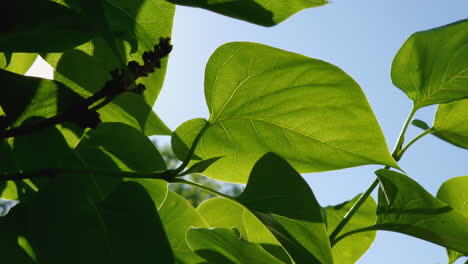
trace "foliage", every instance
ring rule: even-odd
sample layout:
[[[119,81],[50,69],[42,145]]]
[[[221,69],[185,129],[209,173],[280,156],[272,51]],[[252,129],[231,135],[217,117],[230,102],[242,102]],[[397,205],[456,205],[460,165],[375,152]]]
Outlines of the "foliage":
[[[175,3],[202,8],[264,26],[274,26],[304,8],[322,5],[327,1],[255,1],[99,0],[34,1],[34,7],[24,12],[23,7],[30,2],[8,1],[7,6],[15,15],[0,31],[0,115],[0,198],[19,201],[8,214],[0,218],[1,263],[350,263],[354,263],[367,251],[379,230],[394,231],[426,240],[447,248],[450,263],[468,253],[467,175],[444,182],[435,198],[397,165],[408,148],[427,134],[432,134],[456,146],[467,148],[468,48],[468,19],[414,34],[403,45],[393,61],[391,73],[393,83],[412,99],[414,107],[404,125],[394,150],[390,153],[379,125],[359,85],[341,69],[327,62],[256,43],[235,42],[222,45],[211,56],[205,71],[205,96],[210,117],[189,120],[171,132],[151,109],[163,84],[168,55],[172,49],[170,39]],[[359,166],[380,163],[374,183],[361,194],[339,205],[322,207],[300,173],[326,171]],[[55,68],[54,80],[28,77],[23,74],[39,54]],[[439,103],[433,126],[412,118],[418,109]],[[167,149],[152,143],[148,135],[170,135],[175,158]],[[227,190],[197,174],[229,182],[247,184],[242,191],[237,186]],[[405,143],[405,134],[410,122],[424,130],[419,136]],[[379,197],[375,202],[369,194],[379,186]]]

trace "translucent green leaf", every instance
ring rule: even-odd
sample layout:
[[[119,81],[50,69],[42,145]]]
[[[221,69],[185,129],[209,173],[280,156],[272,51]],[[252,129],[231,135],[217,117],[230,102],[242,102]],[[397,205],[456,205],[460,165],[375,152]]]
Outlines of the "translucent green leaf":
[[[29,117],[38,116],[48,118],[68,111],[84,104],[84,98],[79,95],[63,84],[59,82],[50,80],[24,76],[0,69],[0,78],[2,81],[2,85],[0,88],[2,95],[0,98],[0,105],[8,118],[12,126],[16,126],[21,123]]]
[[[282,262],[272,256],[267,252],[258,244],[248,242],[247,240],[243,239],[238,230],[234,228],[215,228],[211,229],[197,228],[192,228],[187,231],[187,240],[191,248],[199,255],[211,263],[242,264],[281,264]]]
[[[468,186],[468,176],[459,177],[453,178],[443,183],[439,189],[437,194],[437,198],[442,201],[446,203],[463,214],[468,218],[468,207],[466,206],[468,203],[468,192],[467,194]],[[459,258],[466,254],[461,253],[448,249],[449,263],[453,263]]]
[[[122,183],[114,192],[101,202],[94,202],[88,195],[82,181],[74,181],[70,178],[63,177],[57,179],[54,185],[50,185],[45,189],[40,190],[34,198],[14,208],[22,225],[22,234],[27,238],[37,257],[38,263],[173,263],[174,259],[172,252],[154,203],[143,188],[136,183],[128,182]]]
[[[94,130],[90,130],[80,141],[75,148],[75,152],[80,156],[86,166],[93,169],[101,169],[109,171],[131,171],[156,172],[163,171],[167,168],[161,155],[152,143],[148,137],[136,129],[121,123],[103,123]],[[139,183],[144,186],[158,207],[163,203],[167,193],[167,182],[161,180],[131,179],[127,179]],[[109,177],[97,175],[97,180],[102,179],[106,182],[110,182],[120,181],[120,179],[115,177]]]
[[[2,26],[0,29],[0,52],[61,52],[70,49],[88,41],[95,34],[90,24],[80,15],[65,6],[49,1],[40,1],[17,0],[4,2],[1,7],[12,15],[2,22]]]
[[[192,263],[203,263],[203,259],[193,252],[187,243],[186,238],[186,231],[191,227],[209,227],[205,221],[183,197],[169,190],[167,197],[159,211],[160,215],[176,258],[177,263],[191,264]]]
[[[373,242],[376,236],[376,231],[367,231],[369,232],[360,233],[349,236],[341,240],[335,245],[332,248],[334,262],[342,264],[350,264],[354,263],[366,252]],[[343,234],[374,225],[377,219],[376,212],[377,207],[375,202],[370,195],[338,235],[338,237]],[[352,206],[354,205],[361,195],[359,195],[351,200],[338,205],[326,207],[327,233],[330,235],[345,216]]]
[[[329,1],[323,0],[291,0],[287,1],[277,0],[244,0],[222,1],[209,1],[187,0],[166,0],[175,4],[176,4],[202,8],[227,16],[264,26],[273,26],[283,21],[297,12],[307,8],[320,6],[325,4]]]
[[[217,161],[223,157],[215,157],[213,158],[212,158],[198,162],[194,164],[189,168],[185,171],[184,170],[183,175],[186,175],[196,173],[202,173],[213,164]]]
[[[11,58],[7,58],[8,56],[4,53],[0,53],[0,69],[4,69],[15,73],[22,74],[26,73],[37,57],[37,54],[33,53],[15,53],[11,54]]]
[[[332,254],[323,216],[322,209],[315,198],[314,194],[300,174],[293,169],[285,160],[273,153],[267,153],[257,162],[253,168],[244,192],[236,198],[239,202],[246,206],[267,227],[286,250],[296,263],[333,263]]]
[[[215,197],[203,202],[197,207],[197,211],[208,223],[211,227],[222,228],[226,228],[235,227],[246,240],[250,242],[259,244],[274,257],[286,263],[291,263],[290,257],[287,254],[282,248],[281,244],[258,218],[247,209],[232,201],[222,198]]]
[[[468,99],[462,100],[446,104],[439,105],[434,122],[434,130],[433,134],[438,137],[452,144],[463,148],[468,149]]]
[[[416,109],[426,106],[434,104],[446,103],[468,97],[468,20],[463,20],[458,22],[429,30],[415,33],[411,35],[398,52],[393,62],[392,66],[391,75],[393,83],[413,100]]]
[[[204,174],[220,180],[246,183],[248,175],[256,160],[269,151],[277,153],[286,159],[301,173],[332,170],[369,164],[381,164],[397,167],[389,152],[381,130],[364,94],[357,83],[339,68],[328,63],[259,44],[235,42],[226,44],[217,49],[209,60],[205,73],[205,96],[210,113],[210,126],[202,138],[195,152],[196,156],[205,159],[220,156],[224,157],[206,170]],[[179,158],[184,158],[191,143],[190,138],[200,130],[202,121],[198,119],[183,124],[177,129],[175,136],[186,145],[173,149]]]
[[[163,0],[148,0],[136,1],[112,0],[102,2],[105,19],[110,28],[119,53],[124,55],[126,61],[135,60],[142,63],[142,52],[153,50],[154,45],[159,43],[159,37],[171,37],[172,23],[175,6]],[[108,74],[114,69],[122,67],[122,63],[115,55],[114,49],[110,47],[107,40],[102,36],[97,36],[90,41],[72,50],[59,54],[48,54],[46,59],[55,69],[60,74],[55,77],[74,89],[84,91],[91,94],[102,88],[105,82],[112,77]],[[158,128],[148,129],[148,126],[160,120],[156,118],[151,108],[160,92],[163,82],[168,59],[164,59],[161,68],[147,77],[139,79],[137,83],[143,83],[147,88],[143,97],[127,93],[117,98],[113,103],[120,112],[126,112],[127,116],[123,116],[122,120],[107,107],[102,111],[110,111],[101,115],[114,116],[113,122],[123,122],[129,118],[134,118],[146,135],[165,134],[171,133],[165,125]],[[72,1],[75,6],[81,4],[76,0]]]
[[[379,196],[379,205],[377,213],[378,217],[377,223],[374,229],[393,231],[413,236],[467,254],[468,252],[468,218],[464,213],[434,197],[415,181],[405,175],[389,170],[381,169],[376,172],[383,188],[382,195]]]

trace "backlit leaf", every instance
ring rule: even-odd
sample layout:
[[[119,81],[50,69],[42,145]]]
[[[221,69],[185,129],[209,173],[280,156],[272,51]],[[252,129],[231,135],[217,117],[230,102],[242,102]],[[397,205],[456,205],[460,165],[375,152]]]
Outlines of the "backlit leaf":
[[[433,134],[438,137],[452,144],[463,148],[468,149],[468,99],[462,100],[446,104],[439,105],[434,122],[434,130]]]

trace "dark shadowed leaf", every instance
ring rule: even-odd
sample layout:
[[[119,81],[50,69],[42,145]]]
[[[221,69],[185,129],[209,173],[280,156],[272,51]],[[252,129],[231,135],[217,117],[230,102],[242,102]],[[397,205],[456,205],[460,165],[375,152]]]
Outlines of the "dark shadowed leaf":
[[[273,153],[267,153],[257,162],[253,168],[244,192],[235,199],[244,205],[262,221],[286,250],[296,263],[333,263],[332,254],[323,216],[322,209],[318,203],[312,191],[301,175],[292,168],[284,159]]]
[[[271,255],[258,244],[252,243],[246,240],[242,237],[237,229],[233,228],[214,228],[210,229],[200,228],[192,228],[187,231],[187,240],[191,248],[199,255],[205,259],[210,263],[241,264],[281,264],[282,262]]]
[[[51,1],[40,1],[16,0],[14,1],[7,1],[2,3],[2,9],[9,13],[8,19],[3,20],[0,29],[0,52],[61,52],[75,47],[90,40],[95,34],[90,24],[83,17],[64,6]]]
[[[327,0],[291,0],[287,1],[279,0],[245,0],[223,1],[210,1],[188,0],[166,0],[172,3],[176,4],[202,8],[224,15],[238,19],[244,20],[256,24],[264,26],[273,26],[283,21],[295,13],[299,11],[307,8],[320,6],[326,4]]]
[[[453,250],[459,251],[463,253],[468,253],[468,230],[467,228],[468,218],[464,213],[434,197],[416,182],[407,176],[394,171],[382,169],[375,172],[380,180],[383,190],[379,196],[379,205],[377,213],[378,217],[375,229],[393,231],[409,235],[435,243]]]
[[[426,106],[434,104],[446,103],[468,97],[468,26],[468,20],[463,20],[458,22],[429,30],[415,33],[411,35],[398,52],[393,62],[392,66],[391,75],[393,83],[413,100],[416,109]]]
[[[174,252],[177,263],[184,264],[201,263],[205,262],[188,246],[186,239],[186,232],[191,227],[210,227],[205,221],[183,197],[169,190],[167,197],[159,211],[163,224],[168,235],[169,241]]]
[[[468,176],[459,177],[453,178],[443,183],[439,189],[437,194],[437,198],[442,201],[446,203],[463,214],[468,218],[468,192],[467,194],[468,186]],[[453,263],[459,258],[466,254],[461,253],[448,249],[449,263]],[[465,255],[468,256],[468,254]]]
[[[347,264],[355,263],[369,248],[373,242],[376,236],[376,231],[369,231],[349,236],[341,240],[335,245],[332,248],[334,263]],[[359,229],[371,226],[375,224],[377,218],[376,213],[377,205],[370,195],[337,236]],[[327,233],[331,234],[353,205],[354,205],[361,195],[359,195],[351,200],[338,205],[326,207]]]
[[[223,45],[214,52],[207,65],[205,72],[205,96],[210,115],[209,122],[210,126],[202,138],[195,152],[196,156],[205,159],[220,156],[224,156],[203,173],[207,176],[226,181],[245,183],[256,160],[269,151],[277,153],[283,157],[300,172],[312,172],[332,170],[369,164],[381,164],[397,167],[389,152],[381,130],[364,94],[358,84],[339,68],[326,62],[255,43],[235,42]],[[175,135],[187,148],[191,146],[191,139],[200,131],[203,120],[195,119],[182,124],[176,131]],[[174,148],[175,154],[180,158],[185,157],[185,148]]]

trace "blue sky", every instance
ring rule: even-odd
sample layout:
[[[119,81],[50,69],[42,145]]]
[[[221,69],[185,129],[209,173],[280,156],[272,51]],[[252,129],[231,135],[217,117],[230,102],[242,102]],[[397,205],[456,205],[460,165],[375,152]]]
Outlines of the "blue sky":
[[[411,0],[377,1],[365,0],[343,1],[336,0],[325,6],[302,11],[275,27],[265,28],[199,9],[177,7],[173,35],[174,50],[171,55],[165,84],[154,109],[172,130],[188,119],[200,117],[208,118],[203,91],[204,67],[210,55],[219,46],[230,41],[244,41],[257,42],[326,61],[340,67],[357,81],[365,92],[386,137],[390,149],[392,149],[411,107],[411,102],[404,93],[392,85],[389,73],[393,57],[409,35],[415,32],[436,27],[466,18],[468,14],[468,0],[431,1],[425,0]],[[434,194],[442,182],[450,178],[468,174],[468,151],[454,147],[431,136],[427,136],[414,145],[406,154],[400,164],[409,175]],[[445,248],[405,235],[389,232],[379,232],[372,247],[357,263],[447,263]],[[367,188],[374,179],[373,172],[379,166],[365,166],[346,170],[304,175],[322,205],[336,204],[350,199]],[[432,123],[435,107],[429,107],[419,111],[416,117]],[[421,132],[416,128],[409,128],[408,139]],[[169,139],[159,139],[165,143]]]
[[[392,149],[412,104],[405,94],[392,85],[389,73],[393,57],[409,35],[415,32],[432,28],[467,18],[468,0],[410,0],[377,1],[365,0],[343,1],[337,0],[325,6],[302,11],[275,27],[265,28],[199,9],[178,7],[176,11],[173,36],[174,50],[171,55],[165,83],[154,110],[172,130],[188,119],[200,117],[208,118],[203,91],[204,67],[210,55],[219,46],[230,41],[244,41],[257,42],[326,61],[340,67],[357,81],[365,92],[386,137],[388,145]],[[402,169],[434,195],[441,183],[451,178],[468,174],[468,151],[450,145],[432,136],[426,136],[407,151],[400,164]],[[368,252],[357,263],[401,264],[410,263],[447,263],[445,249],[427,242],[397,233],[379,232],[376,240]],[[322,206],[341,203],[352,198],[366,189],[374,179],[373,171],[380,166],[364,166],[344,170],[304,175]],[[435,107],[427,107],[417,113],[416,118],[432,123]],[[44,76],[45,66],[36,66],[29,74]],[[422,131],[411,126],[406,137],[410,139]],[[168,143],[169,137],[158,137],[159,142]],[[51,77],[50,70],[45,76]]]

